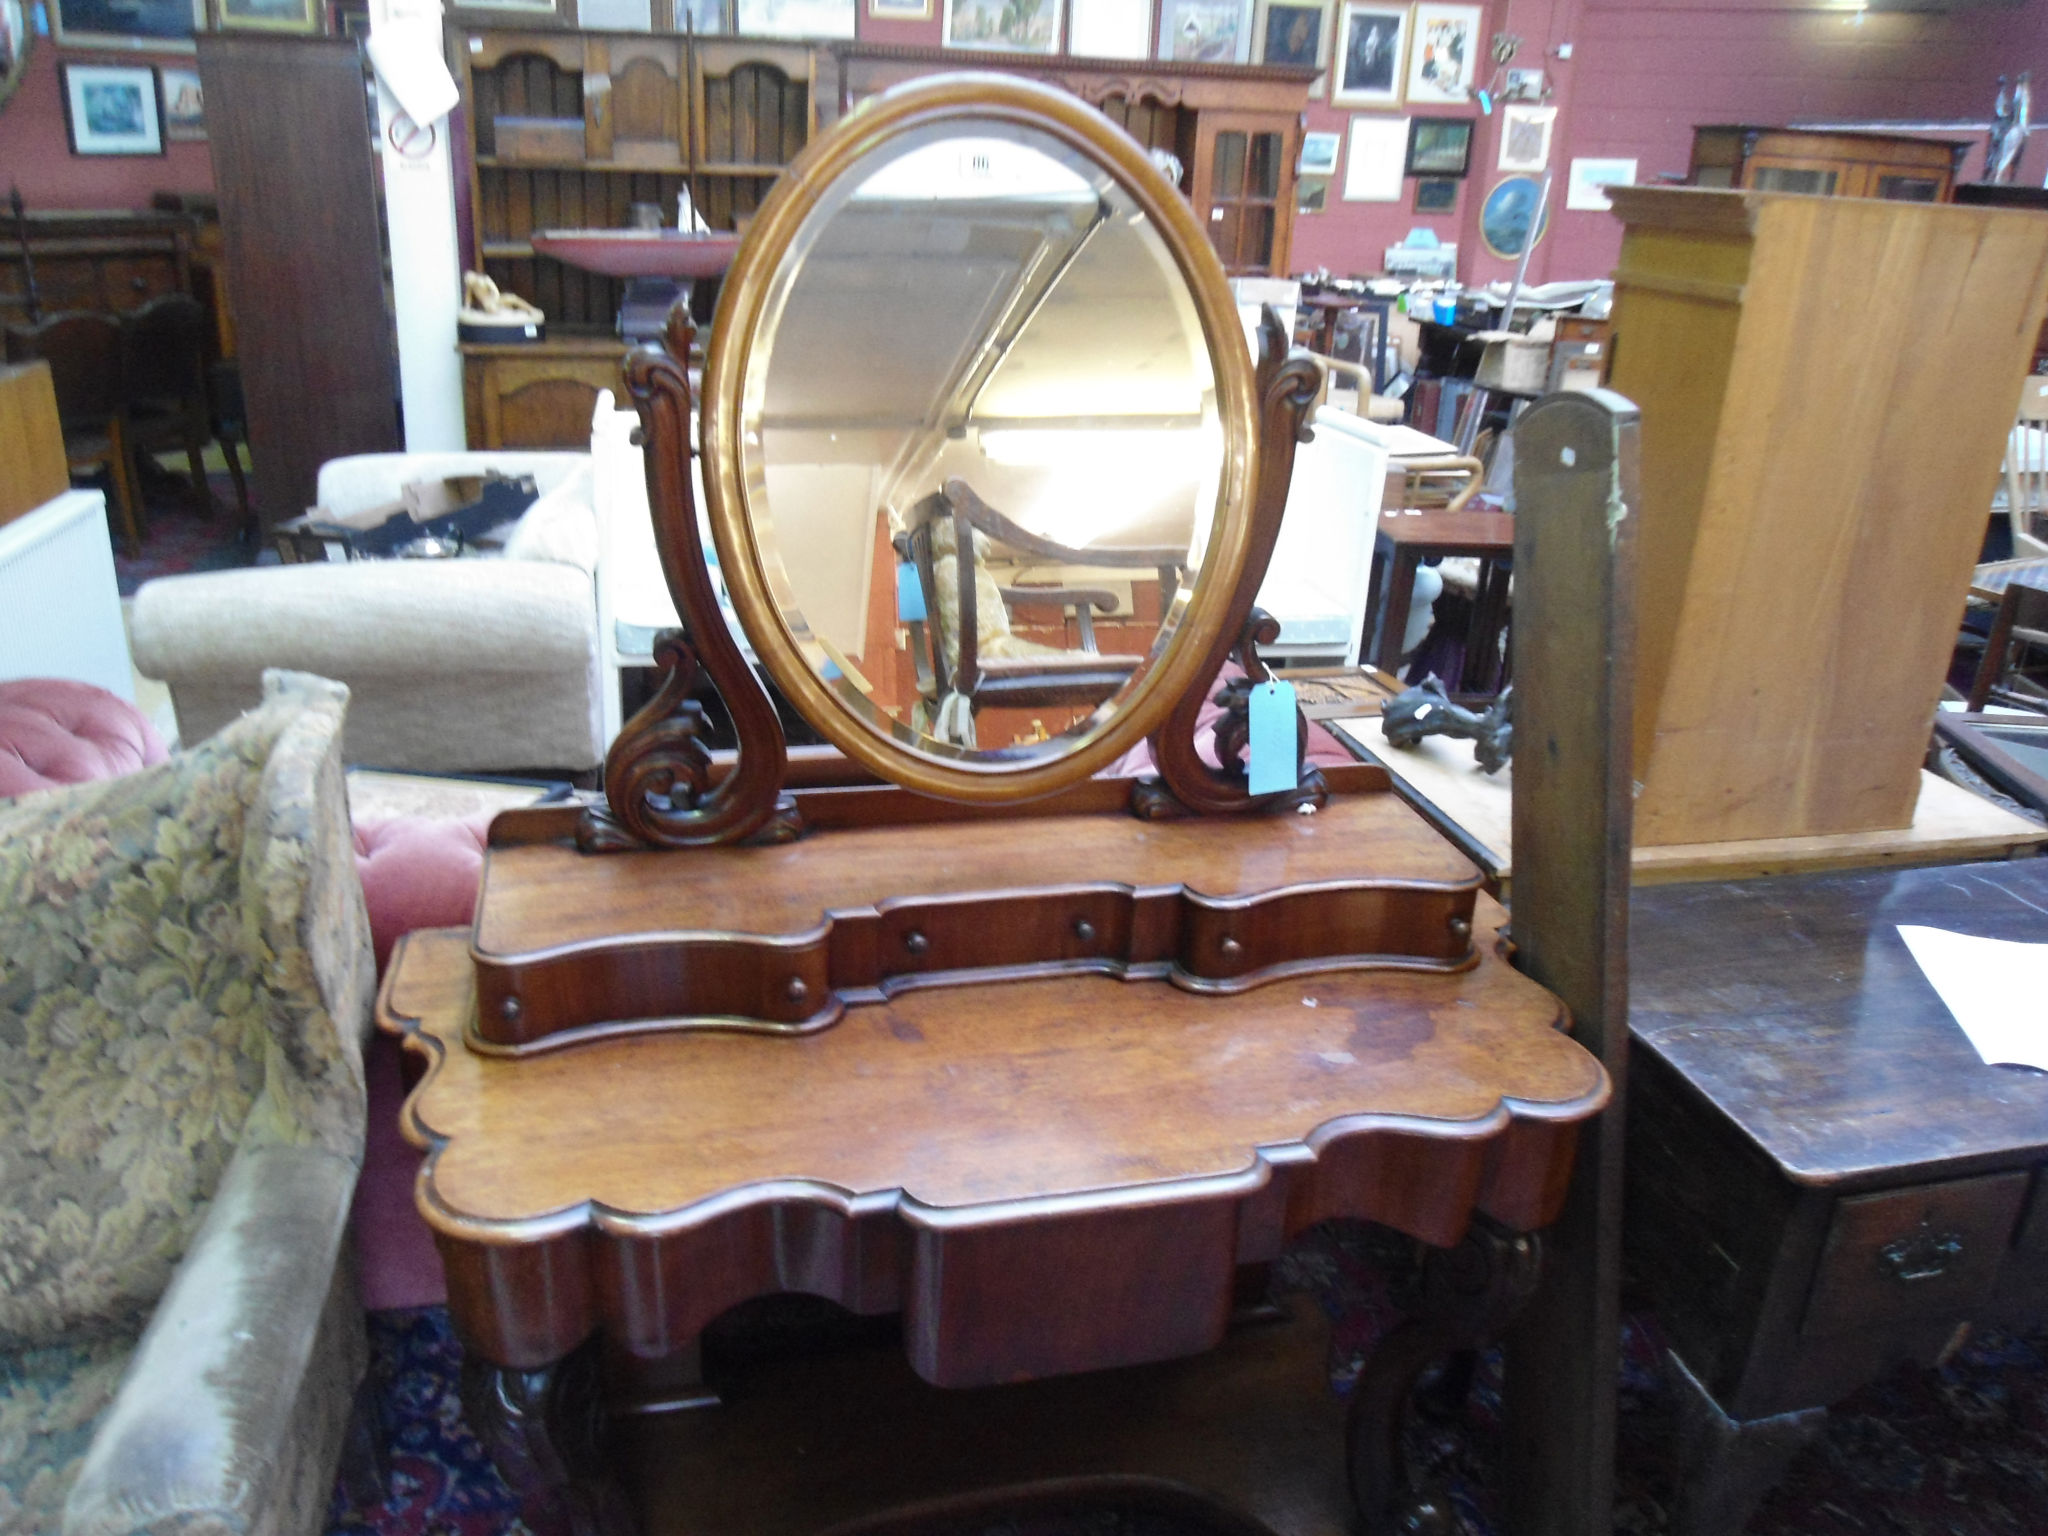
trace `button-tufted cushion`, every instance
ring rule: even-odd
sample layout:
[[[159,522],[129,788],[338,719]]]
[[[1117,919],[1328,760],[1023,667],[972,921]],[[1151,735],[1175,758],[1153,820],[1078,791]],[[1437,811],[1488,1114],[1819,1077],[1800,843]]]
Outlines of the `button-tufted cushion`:
[[[377,964],[381,973],[396,938],[416,929],[465,925],[471,921],[478,893],[486,835],[492,812],[463,819],[440,820],[414,817],[356,823],[353,844],[369,913]]]
[[[59,679],[28,679],[0,683],[0,799],[36,790],[118,776],[163,761],[168,752],[142,713],[116,695],[87,683]]]

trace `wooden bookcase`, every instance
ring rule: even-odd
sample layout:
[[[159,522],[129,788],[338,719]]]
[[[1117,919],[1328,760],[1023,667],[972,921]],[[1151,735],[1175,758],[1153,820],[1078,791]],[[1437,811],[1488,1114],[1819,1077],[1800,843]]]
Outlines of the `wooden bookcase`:
[[[581,447],[587,444],[591,406],[599,389],[618,385],[615,322],[623,285],[535,254],[530,239],[535,229],[627,226],[632,203],[656,203],[671,224],[683,187],[713,229],[740,228],[815,129],[814,56],[808,45],[750,39],[460,27],[451,29],[451,54],[461,61],[471,215],[469,265],[543,308],[549,339],[532,347],[463,346],[471,446]]]
[[[1968,143],[1887,134],[1719,125],[1696,127],[1688,181],[1700,187],[1923,202],[1950,202]]]

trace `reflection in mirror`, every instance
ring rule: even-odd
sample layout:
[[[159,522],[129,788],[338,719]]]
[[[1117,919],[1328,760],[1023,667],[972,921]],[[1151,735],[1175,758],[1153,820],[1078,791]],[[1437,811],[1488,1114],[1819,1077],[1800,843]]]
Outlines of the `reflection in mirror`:
[[[1064,754],[1097,736],[1171,639],[1217,524],[1225,453],[1212,364],[1193,297],[1161,234],[1115,176],[1046,132],[989,119],[931,125],[888,140],[834,184],[805,219],[772,281],[740,406],[742,469],[753,533],[780,617],[815,672],[867,728],[941,759],[1013,763]]]

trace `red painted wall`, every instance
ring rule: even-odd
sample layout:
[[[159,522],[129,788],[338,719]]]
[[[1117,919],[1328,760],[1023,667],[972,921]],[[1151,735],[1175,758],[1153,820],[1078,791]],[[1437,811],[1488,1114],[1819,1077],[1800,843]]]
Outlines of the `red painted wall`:
[[[2032,68],[2043,89],[2036,118],[2048,120],[2048,0],[1983,6],[1948,14],[1867,14],[1859,24],[1848,11],[1786,0],[1488,0],[1484,32],[1514,32],[1524,40],[1516,65],[1547,70],[1560,111],[1551,154],[1557,176],[1551,232],[1531,259],[1532,280],[1605,275],[1619,248],[1619,227],[1608,214],[1563,211],[1563,177],[1573,156],[1634,156],[1644,179],[1685,171],[1693,125],[1728,121],[1781,122],[1799,118],[1988,117],[1997,75]],[[213,185],[205,143],[172,144],[164,158],[79,158],[68,153],[54,45],[41,38],[20,92],[0,113],[0,189],[13,182],[36,207],[142,207],[155,190],[204,191]],[[1297,217],[1293,250],[1296,270],[1371,271],[1410,227],[1423,224],[1461,245],[1465,280],[1480,282],[1511,276],[1511,265],[1486,256],[1477,234],[1478,202],[1497,180],[1499,117],[1478,117],[1471,170],[1453,215],[1415,215],[1410,182],[1396,204],[1341,202],[1342,160],[1325,212]],[[936,0],[925,21],[875,21],[862,10],[858,23],[863,39],[937,45],[942,1]],[[1351,113],[1322,100],[1309,104],[1309,129],[1345,133]],[[2048,171],[2048,136],[2034,136],[2019,178],[2037,184]],[[1431,112],[1477,116],[1471,108],[1430,108]],[[1553,56],[1567,42],[1574,50],[1569,62]],[[1975,175],[1981,158],[1973,153],[1965,174]],[[104,61],[125,55],[72,53]]]
[[[48,38],[37,38],[25,77],[14,97],[0,109],[0,200],[16,185],[30,209],[146,209],[154,191],[207,192],[213,189],[212,167],[206,142],[170,143],[163,157],[77,156],[70,152],[64,117],[58,61],[60,57],[100,64],[165,63],[192,68],[193,54],[153,56],[106,50],[60,52]]]

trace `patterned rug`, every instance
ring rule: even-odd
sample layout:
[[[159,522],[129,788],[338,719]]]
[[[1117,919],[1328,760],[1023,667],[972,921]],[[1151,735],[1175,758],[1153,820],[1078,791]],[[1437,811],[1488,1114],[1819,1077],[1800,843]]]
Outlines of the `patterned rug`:
[[[1901,1370],[1836,1407],[1819,1442],[1801,1454],[1748,1529],[1754,1536],[2038,1536],[2048,1529],[2048,1332],[2020,1338],[1985,1329],[1940,1371]],[[331,1536],[491,1536],[522,1531],[514,1500],[463,1423],[457,1395],[461,1352],[443,1308],[373,1314],[369,1325],[391,1475],[385,1505],[370,1516],[345,1514],[337,1493]],[[1660,1378],[1661,1345],[1653,1321],[1633,1317],[1624,1328],[1616,1536],[1656,1536],[1665,1531],[1672,1484],[1672,1405]],[[1492,1490],[1500,1420],[1500,1368],[1497,1354],[1483,1360],[1461,1411],[1440,1420],[1422,1419],[1409,1435],[1408,1455],[1450,1486],[1460,1536],[1494,1536],[1500,1528]],[[1332,1319],[1332,1382],[1346,1394],[1389,1311],[1385,1288],[1352,1235],[1325,1228],[1299,1243],[1280,1266],[1279,1285],[1313,1291]],[[1156,1517],[1108,1515],[1028,1522],[1033,1536],[1197,1536],[1196,1528],[1162,1525]],[[1019,1536],[1016,1519],[962,1523],[957,1536]]]
[[[254,563],[260,547],[244,540],[231,478],[224,472],[208,474],[214,504],[210,516],[202,514],[191,496],[185,476],[145,471],[144,494],[147,529],[139,556],[128,557],[115,527],[114,558],[119,595],[130,597],[143,583],[161,576],[233,568]],[[104,474],[77,483],[108,492]]]

